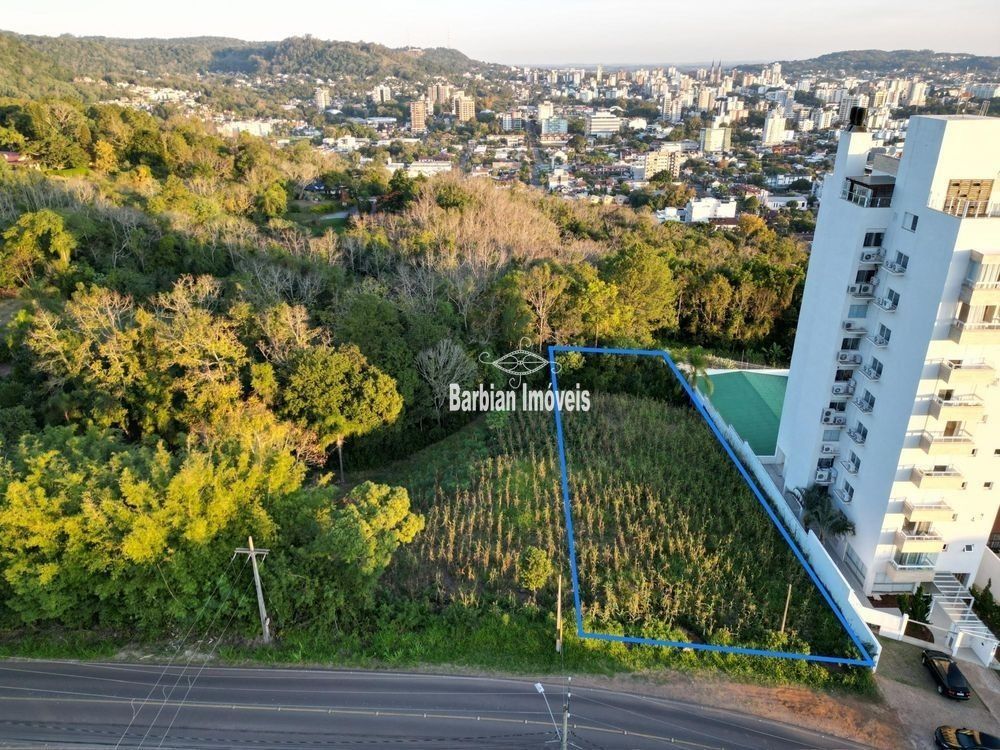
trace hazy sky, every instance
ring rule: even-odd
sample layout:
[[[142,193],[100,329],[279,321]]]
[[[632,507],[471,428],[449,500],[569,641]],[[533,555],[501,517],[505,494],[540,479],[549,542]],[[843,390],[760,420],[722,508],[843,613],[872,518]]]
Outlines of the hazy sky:
[[[699,62],[719,58],[730,61],[803,58],[831,51],[866,48],[929,48],[942,51],[1000,55],[1000,2],[996,0],[649,0],[352,0],[287,1],[263,0],[177,0],[144,2],[140,0],[11,0],[0,16],[0,28],[23,33],[91,35],[134,37],[226,36],[252,40],[272,40],[305,33],[324,39],[373,41],[393,46],[452,46],[477,59],[511,64]]]

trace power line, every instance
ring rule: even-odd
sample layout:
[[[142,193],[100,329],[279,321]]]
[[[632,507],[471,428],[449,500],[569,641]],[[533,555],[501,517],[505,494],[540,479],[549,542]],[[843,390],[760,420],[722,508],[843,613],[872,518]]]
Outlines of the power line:
[[[175,650],[138,708],[134,712],[129,722],[113,749],[118,750],[131,727],[153,694],[176,657],[180,653],[195,627],[221,586],[222,582],[234,563],[236,556],[234,555],[226,569],[219,578],[214,589],[203,605]]]
[[[152,730],[174,692],[191,663],[194,659],[194,652],[188,658],[173,684],[170,688],[164,695],[156,714],[139,741],[137,747],[141,747]],[[205,634],[197,641],[202,644],[212,631],[212,627],[236,589],[236,581],[239,581],[240,577],[246,569],[248,561],[244,561],[243,566],[236,575],[236,579],[223,600],[219,602],[219,606],[216,608],[215,613],[205,629]],[[237,558],[233,555],[233,561]],[[232,565],[232,559],[229,564]]]
[[[164,742],[181,711],[192,689],[211,659],[232,623],[240,607],[236,606],[233,610],[228,622],[203,662],[193,680],[189,681],[187,689],[156,748],[162,747]]]

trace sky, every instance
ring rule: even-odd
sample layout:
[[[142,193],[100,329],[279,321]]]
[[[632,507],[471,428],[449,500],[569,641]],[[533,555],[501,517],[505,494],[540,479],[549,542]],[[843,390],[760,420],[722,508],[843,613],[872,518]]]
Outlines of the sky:
[[[608,64],[699,63],[717,59],[731,62],[799,59],[846,49],[922,49],[1000,56],[1000,2],[993,0],[689,0],[365,0],[281,3],[270,0],[172,0],[165,2],[134,0],[11,0],[0,16],[0,29],[29,34],[138,37],[224,36],[259,41],[309,34],[322,39],[376,42],[390,46],[451,46],[476,59],[507,64]]]

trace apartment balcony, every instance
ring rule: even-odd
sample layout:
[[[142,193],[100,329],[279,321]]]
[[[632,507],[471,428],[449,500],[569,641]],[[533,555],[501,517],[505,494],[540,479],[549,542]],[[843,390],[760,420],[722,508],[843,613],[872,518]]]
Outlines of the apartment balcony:
[[[854,398],[851,403],[863,413],[867,414],[872,412],[873,408],[873,404],[867,401],[858,398]]]
[[[868,365],[863,365],[865,366],[860,367],[860,372],[868,379],[876,383],[881,377],[881,372],[875,369]]]
[[[847,418],[845,413],[834,409],[824,409],[821,416],[821,424],[841,427],[846,425]]]
[[[929,411],[930,416],[940,421],[961,421],[966,422],[979,421],[985,411],[985,402],[977,395],[969,394],[946,399],[936,396],[931,401]]]
[[[951,215],[961,218],[995,218],[1000,217],[1000,201],[961,199],[963,198],[951,198],[946,200],[940,210]]]
[[[984,362],[970,362],[946,360],[940,363],[938,375],[939,379],[950,385],[970,386],[977,385],[983,385],[991,383],[996,379],[996,372],[992,366]]]
[[[839,462],[843,467],[849,474],[855,475],[859,472],[860,465],[852,462],[848,460],[843,460]]]
[[[874,298],[875,284],[871,282],[861,282],[849,285],[848,284],[847,290],[848,294],[860,299],[870,299]]]
[[[842,328],[847,332],[862,335],[867,333],[867,328],[862,319],[847,319],[842,321]]]
[[[842,366],[849,367],[856,367],[861,365],[862,361],[862,356],[858,350],[840,350],[837,354],[837,363]]]
[[[943,538],[938,532],[910,532],[900,529],[895,532],[895,545],[899,552],[904,553],[941,553],[943,544]]]
[[[849,429],[846,431],[849,438],[854,442],[859,445],[864,445],[866,440],[866,434],[854,429]]]
[[[973,282],[965,281],[960,290],[959,299],[967,304],[971,306],[983,306],[1000,304],[1000,282]]]
[[[850,504],[853,498],[847,494],[847,493],[843,488],[835,487],[830,490],[830,494],[842,504]]]
[[[905,499],[903,505],[903,513],[906,520],[913,523],[927,522],[932,523],[946,523],[954,521],[954,510],[946,503],[942,501],[924,501]]]
[[[883,248],[876,248],[864,248],[860,254],[860,263],[865,264],[873,264],[877,265],[882,263],[885,258],[885,252]]]
[[[883,269],[889,274],[895,276],[902,276],[905,274],[907,267],[895,261],[889,261],[884,263],[883,264]]]
[[[921,434],[920,447],[927,455],[946,455],[967,454],[974,446],[974,440],[972,434],[965,430],[961,430],[955,433],[947,435],[941,432],[932,432],[926,431]]]
[[[923,555],[916,558],[902,562],[895,560],[890,560],[886,567],[886,576],[890,581],[898,583],[915,583],[933,581],[935,573],[936,557],[931,555]]]
[[[911,472],[910,481],[920,489],[941,490],[960,490],[965,489],[966,481],[962,473],[953,467],[949,467],[943,470],[937,470],[926,468],[914,467]]]
[[[889,312],[896,312],[898,305],[896,301],[887,297],[879,297],[874,299],[874,304],[883,310]]]
[[[889,340],[877,334],[872,333],[864,337],[875,346],[878,348],[884,348],[888,346]]]
[[[835,396],[840,396],[845,397],[853,395],[855,388],[855,384],[852,379],[848,381],[835,381],[831,388],[831,394]]]
[[[891,206],[891,201],[894,188],[895,178],[891,176],[881,175],[863,175],[859,176],[846,178],[842,187],[841,198],[863,208],[887,208]]]
[[[995,345],[1000,344],[1000,322],[972,322],[955,319],[951,325],[950,338],[953,342],[963,345]]]

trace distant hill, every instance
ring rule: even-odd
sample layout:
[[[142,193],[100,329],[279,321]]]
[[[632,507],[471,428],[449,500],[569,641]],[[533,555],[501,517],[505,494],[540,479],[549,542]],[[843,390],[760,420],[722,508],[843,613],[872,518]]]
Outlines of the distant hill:
[[[46,96],[67,96],[80,94],[72,83],[73,75],[72,71],[56,63],[54,58],[31,47],[15,35],[0,32],[0,97],[9,96],[23,96],[35,98]]]
[[[963,73],[970,72],[993,78],[1000,76],[1000,57],[981,56],[959,53],[935,52],[931,50],[850,50],[831,53],[804,60],[781,61],[783,71],[795,74],[812,71],[834,73],[843,72],[856,75],[865,73],[886,74],[898,73],[915,74],[922,72],[951,73]]]
[[[276,42],[252,42],[220,37],[202,37],[175,39],[128,39],[63,35],[58,37],[34,36],[0,32],[0,90],[40,93],[71,90],[73,77],[135,77],[141,70],[152,76],[191,76],[204,73],[290,74],[321,78],[332,78],[348,75],[362,79],[391,76],[407,79],[425,78],[429,75],[458,75],[484,65],[453,49],[395,49],[374,43],[329,41],[308,37],[295,37]]]

